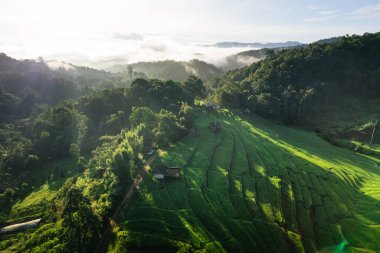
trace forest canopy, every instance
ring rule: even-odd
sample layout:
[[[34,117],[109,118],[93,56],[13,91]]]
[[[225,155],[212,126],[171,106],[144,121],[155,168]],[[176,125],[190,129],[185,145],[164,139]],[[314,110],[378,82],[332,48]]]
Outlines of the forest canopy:
[[[215,100],[223,105],[232,108],[242,108],[276,120],[288,123],[300,122],[324,110],[328,110],[330,105],[337,99],[350,95],[371,99],[378,98],[380,94],[380,33],[368,34],[361,36],[354,35],[343,37],[330,43],[313,43],[306,47],[286,49],[275,52],[267,52],[265,59],[239,70],[231,71],[224,75],[218,84],[221,88],[216,91]]]

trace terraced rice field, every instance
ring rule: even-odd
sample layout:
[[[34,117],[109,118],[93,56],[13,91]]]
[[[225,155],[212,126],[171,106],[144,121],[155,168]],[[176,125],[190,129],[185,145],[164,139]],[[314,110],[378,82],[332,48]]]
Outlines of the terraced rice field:
[[[171,149],[163,153],[155,163],[182,167],[181,177],[177,179],[167,179],[163,182],[158,182],[147,176],[128,208],[123,212],[124,220],[120,225],[114,244],[122,247],[175,249],[182,246],[214,252],[344,252],[380,252],[380,160],[332,146],[312,133],[278,125],[254,116],[244,120],[228,111],[223,111],[217,114],[210,114],[199,112],[196,122],[197,132],[188,136]],[[207,129],[210,121],[222,121],[222,130],[216,134]]]

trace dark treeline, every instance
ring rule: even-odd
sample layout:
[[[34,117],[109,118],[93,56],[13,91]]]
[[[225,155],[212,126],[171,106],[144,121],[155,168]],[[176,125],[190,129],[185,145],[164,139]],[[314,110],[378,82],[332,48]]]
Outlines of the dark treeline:
[[[51,61],[46,61],[41,58],[37,60],[16,60],[0,52],[0,122],[10,122],[28,116],[32,111],[35,104],[46,104],[53,105],[65,99],[75,99],[81,96],[92,94],[93,91],[109,88],[120,87],[129,87],[133,79],[140,77],[146,78],[145,74],[137,72],[127,73],[119,73],[115,74],[86,67],[78,66],[63,62]]]
[[[214,96],[215,100],[225,106],[233,108],[241,108],[286,123],[299,123],[326,110],[339,99],[351,95],[357,98],[374,99],[380,96],[380,33],[359,35],[343,37],[330,43],[314,43],[304,47],[267,53],[267,58],[248,67],[227,73],[217,85],[221,87]]]

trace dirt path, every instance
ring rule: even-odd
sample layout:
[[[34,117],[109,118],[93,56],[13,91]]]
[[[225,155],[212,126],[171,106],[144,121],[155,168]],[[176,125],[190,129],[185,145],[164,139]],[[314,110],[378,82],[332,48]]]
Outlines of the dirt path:
[[[112,218],[109,218],[109,221],[105,230],[96,248],[95,253],[102,253],[107,251],[107,248],[112,235],[112,231],[113,229],[116,225],[119,218],[120,212],[120,211],[128,205],[129,201],[133,195],[135,191],[135,189],[139,189],[139,187],[142,181],[144,176],[147,172],[147,168],[156,158],[158,154],[156,154],[152,157],[145,163],[144,164],[139,173],[136,177],[133,184],[130,187],[122,200],[115,211],[112,216]]]

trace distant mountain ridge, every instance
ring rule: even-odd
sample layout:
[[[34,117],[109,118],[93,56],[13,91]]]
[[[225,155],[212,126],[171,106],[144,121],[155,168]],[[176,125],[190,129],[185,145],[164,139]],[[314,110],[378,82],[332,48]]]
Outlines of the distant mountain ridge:
[[[304,44],[300,43],[302,44],[288,46],[284,47],[276,47],[270,48],[272,47],[267,47],[263,48],[250,50],[240,52],[235,56],[249,56],[261,59],[265,58],[266,54],[270,51],[278,52],[279,51],[285,49],[290,49],[302,47],[306,47],[310,44]],[[314,42],[312,43],[321,44],[329,44],[337,42],[343,39],[343,35],[338,37],[334,37],[323,39]],[[289,42],[284,42],[287,43]]]
[[[220,42],[213,45],[209,45],[212,47],[224,48],[241,47],[245,47],[264,48],[270,48],[289,47],[300,46],[304,45],[303,43],[296,41],[286,41],[288,42],[268,43],[261,43],[255,42],[251,43],[233,42]]]
[[[225,71],[237,69],[242,68],[260,60],[264,59],[267,55],[267,54],[272,52],[277,53],[283,50],[287,50],[296,49],[301,47],[306,48],[310,44],[300,44],[300,45],[281,47],[274,47],[272,48],[268,47],[243,51],[240,52],[234,55],[228,56],[226,65],[222,67]],[[320,44],[329,44],[337,42],[342,40],[343,36],[338,37],[333,37],[319,40],[313,43]]]

